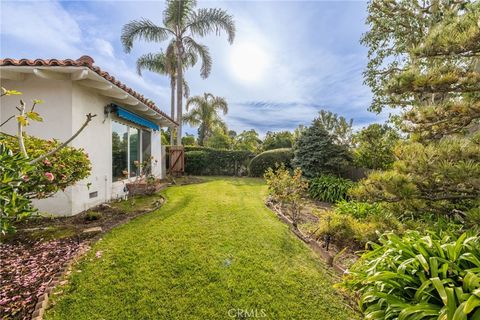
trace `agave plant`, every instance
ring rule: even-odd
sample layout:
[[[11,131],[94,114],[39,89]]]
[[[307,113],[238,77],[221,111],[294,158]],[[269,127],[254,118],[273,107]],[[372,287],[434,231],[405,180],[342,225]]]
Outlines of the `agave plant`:
[[[345,278],[344,285],[360,294],[359,306],[367,319],[394,319],[405,320],[428,319],[457,320],[480,319],[480,238],[478,234],[465,233],[458,237],[451,235],[430,233],[422,234],[416,231],[410,231],[400,237],[392,233],[388,233],[380,237],[379,244],[371,244],[373,249],[362,256],[352,268],[351,273]]]

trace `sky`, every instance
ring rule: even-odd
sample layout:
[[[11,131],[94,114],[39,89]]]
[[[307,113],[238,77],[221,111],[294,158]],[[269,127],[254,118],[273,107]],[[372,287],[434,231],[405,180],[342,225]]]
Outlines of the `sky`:
[[[367,111],[372,95],[370,89],[363,84],[362,72],[367,64],[367,49],[360,44],[359,40],[367,28],[365,24],[367,3],[363,1],[198,1],[198,7],[217,7],[225,9],[234,16],[237,31],[234,43],[229,45],[226,35],[206,37],[198,40],[209,47],[213,60],[212,74],[206,80],[200,77],[199,66],[188,70],[186,76],[192,95],[200,95],[206,92],[226,98],[229,105],[229,111],[225,118],[227,125],[238,133],[253,128],[263,136],[268,131],[292,130],[302,124],[308,126],[321,109],[329,110],[354,121],[354,127],[358,129],[371,123],[384,121],[388,116]],[[69,58],[76,59],[83,55],[90,55],[100,67],[145,96],[151,99],[168,115],[170,97],[169,80],[164,76],[146,72],[141,77],[136,74],[136,59],[144,53],[159,52],[166,44],[135,42],[133,50],[128,54],[123,51],[120,40],[122,26],[132,20],[146,18],[161,25],[165,1],[29,1],[25,2],[0,0],[0,57],[5,58]],[[187,126],[185,132],[196,134],[196,129]]]

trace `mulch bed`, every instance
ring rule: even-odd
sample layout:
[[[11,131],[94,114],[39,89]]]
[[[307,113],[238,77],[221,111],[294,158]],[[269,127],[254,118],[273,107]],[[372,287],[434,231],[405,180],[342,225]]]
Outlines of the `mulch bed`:
[[[152,201],[142,205],[135,205],[133,209],[125,210],[120,209],[114,205],[102,205],[74,216],[53,218],[37,217],[16,225],[17,230],[15,234],[1,238],[0,249],[0,319],[31,319],[36,303],[45,292],[58,273],[62,271],[80,250],[112,228],[145,213],[155,210],[163,204],[164,198],[156,196]],[[93,228],[101,226],[101,231],[84,233],[84,230]],[[97,216],[96,220],[91,220],[91,212],[95,212]]]

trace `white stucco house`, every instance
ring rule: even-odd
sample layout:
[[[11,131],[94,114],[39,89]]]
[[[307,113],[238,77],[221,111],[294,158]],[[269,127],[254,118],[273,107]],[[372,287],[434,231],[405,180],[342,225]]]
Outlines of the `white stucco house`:
[[[41,211],[57,215],[73,215],[104,202],[121,197],[125,195],[125,183],[139,173],[133,161],[143,161],[152,158],[151,173],[158,177],[165,177],[165,157],[161,142],[160,128],[165,127],[175,127],[177,124],[150,101],[93,64],[94,60],[87,55],[75,60],[40,59],[32,60],[0,59],[0,71],[1,87],[22,92],[23,96],[6,96],[0,100],[0,124],[16,112],[15,108],[18,104],[20,98],[27,102],[38,98],[44,101],[37,109],[43,118],[43,122],[35,122],[27,127],[27,134],[41,138],[64,141],[73,135],[85,121],[86,114],[91,113],[97,115],[77,138],[71,142],[71,146],[83,148],[88,154],[92,165],[91,175],[86,179],[50,198],[35,201],[34,205]],[[16,134],[16,122],[12,121],[1,128],[4,133]]]

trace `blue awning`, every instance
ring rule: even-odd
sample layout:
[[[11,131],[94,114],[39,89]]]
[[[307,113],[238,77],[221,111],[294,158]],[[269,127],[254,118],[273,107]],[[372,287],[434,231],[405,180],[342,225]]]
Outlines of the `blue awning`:
[[[155,123],[142,117],[127,110],[119,106],[114,104],[115,110],[115,114],[116,112],[117,116],[123,119],[134,123],[144,127],[150,128],[157,131],[159,130],[159,126]]]

